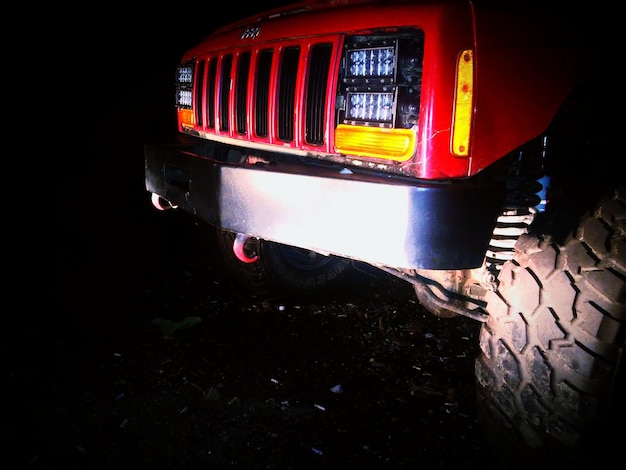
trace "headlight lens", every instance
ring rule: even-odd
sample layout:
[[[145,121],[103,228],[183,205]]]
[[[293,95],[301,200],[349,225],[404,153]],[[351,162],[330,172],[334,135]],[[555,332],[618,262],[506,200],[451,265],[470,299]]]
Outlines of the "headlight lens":
[[[348,92],[348,101],[349,105],[346,114],[347,118],[359,121],[368,121],[390,123],[392,122],[393,115],[394,95],[391,93],[372,93],[370,92],[360,93]]]
[[[176,90],[175,101],[175,105],[180,108],[187,109],[192,109],[192,102],[193,98],[192,94],[194,69],[193,64],[183,64],[185,65],[178,66],[176,70],[176,79],[175,84]]]
[[[395,69],[395,51],[393,47],[380,47],[374,48],[353,49],[348,52],[348,67],[349,75],[355,77],[391,77]]]
[[[419,102],[421,91],[423,44],[423,31],[409,30],[392,34],[351,36],[345,40],[342,73],[337,96],[337,114],[336,145],[338,152],[354,155],[395,160],[406,160],[412,153],[415,148],[407,148],[406,145],[415,145],[416,138],[406,139],[406,134],[400,139],[402,150],[387,155],[374,148],[373,142],[379,143],[390,137],[389,130],[394,129],[415,132],[419,117]],[[371,128],[366,132],[347,132],[346,126],[363,126]],[[369,143],[359,142],[359,138],[369,138]],[[375,137],[375,132],[382,132],[380,136]]]

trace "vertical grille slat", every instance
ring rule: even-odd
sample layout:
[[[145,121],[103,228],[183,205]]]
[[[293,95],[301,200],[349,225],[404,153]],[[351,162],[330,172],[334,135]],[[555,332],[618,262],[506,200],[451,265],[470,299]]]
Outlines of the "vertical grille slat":
[[[194,122],[201,126],[205,123],[204,122],[202,100],[204,85],[204,72],[205,62],[206,61],[202,60],[197,63],[196,77],[196,81],[197,85],[194,90],[194,102],[193,106],[194,112]]]
[[[310,56],[309,75],[306,90],[306,109],[305,138],[307,143],[318,145],[322,145],[324,141],[324,132],[325,102],[327,90],[327,84],[331,58],[332,48],[332,44],[326,43],[324,44],[319,44],[313,47]]]
[[[236,92],[235,96],[236,114],[236,129],[239,134],[245,134],[247,129],[247,115],[248,87],[248,83],[250,64],[250,52],[245,52],[240,55],[238,59],[236,79]]]
[[[256,76],[255,87],[255,125],[256,135],[260,137],[268,137],[269,108],[270,82],[271,67],[273,56],[273,49],[265,49],[259,52]]]
[[[206,125],[210,129],[215,129],[215,96],[217,76],[217,58],[211,58],[209,62],[207,80],[206,87],[207,85],[206,93],[207,97],[206,102],[206,110],[205,115],[207,119]]]
[[[229,131],[229,101],[230,81],[233,56],[231,55],[227,55],[223,57],[222,62],[219,90],[220,108],[220,131]]]
[[[295,96],[297,75],[300,51],[300,47],[294,46],[284,50],[280,68],[278,98],[278,108],[277,113],[278,121],[277,125],[278,129],[278,138],[284,141],[289,142],[293,141],[294,137]]]

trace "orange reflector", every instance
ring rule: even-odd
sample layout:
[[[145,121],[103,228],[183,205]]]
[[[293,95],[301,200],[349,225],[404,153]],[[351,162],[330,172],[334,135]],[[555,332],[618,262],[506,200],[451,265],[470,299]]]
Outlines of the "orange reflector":
[[[352,126],[341,124],[335,128],[335,145],[338,152],[345,154],[359,156],[385,159],[399,161],[405,161],[412,157],[415,149],[416,141],[416,136],[414,131],[409,129],[396,129],[380,128],[360,126]]]
[[[194,123],[194,119],[193,112],[191,109],[180,109],[179,107],[178,112],[178,121],[181,125],[186,126],[193,127]]]
[[[451,153],[456,156],[463,157],[467,157],[469,153],[470,136],[474,102],[473,101],[474,71],[473,50],[467,49],[460,52],[457,62],[455,98],[454,104],[452,132],[451,139]]]

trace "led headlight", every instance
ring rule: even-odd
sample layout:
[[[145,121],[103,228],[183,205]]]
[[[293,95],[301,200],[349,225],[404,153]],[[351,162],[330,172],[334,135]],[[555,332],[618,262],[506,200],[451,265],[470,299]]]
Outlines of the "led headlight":
[[[186,64],[177,67],[175,85],[176,89],[175,100],[175,105],[180,108],[188,109],[192,109],[192,102],[193,98],[192,94],[193,80],[193,75],[194,71],[193,64]]]
[[[348,58],[349,62],[348,66],[349,74],[354,77],[392,77],[395,67],[395,52],[393,47],[379,47],[375,48],[353,49],[348,52]]]
[[[348,108],[346,111],[346,118],[358,121],[371,121],[376,122],[391,123],[393,118],[394,93],[352,92],[348,92]]]
[[[345,40],[342,74],[337,97],[337,127],[335,135],[335,141],[338,152],[354,155],[395,160],[407,160],[414,150],[415,138],[407,139],[406,132],[388,132],[392,130],[414,130],[418,123],[422,72],[423,40],[423,32],[411,30],[391,34],[350,36]],[[380,153],[380,148],[373,150],[381,141],[397,138],[397,142],[390,143],[389,154]],[[365,132],[350,132],[346,126],[362,126],[375,129]],[[368,142],[360,142],[359,139],[368,139]],[[384,131],[379,137],[374,134]]]

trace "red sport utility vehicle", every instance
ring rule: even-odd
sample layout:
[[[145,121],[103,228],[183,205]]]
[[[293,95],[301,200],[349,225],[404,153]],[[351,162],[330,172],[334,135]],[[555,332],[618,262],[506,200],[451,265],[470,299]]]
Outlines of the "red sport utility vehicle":
[[[183,55],[176,76],[177,138],[171,142],[145,145],[145,183],[157,209],[181,208],[218,229],[220,246],[228,264],[248,286],[264,293],[308,295],[330,287],[357,262],[371,265],[412,283],[421,306],[444,318],[463,315],[482,322],[476,369],[480,414],[499,449],[529,448],[518,456],[578,458],[589,451],[621,404],[624,342],[626,259],[626,196],[605,108],[611,91],[591,41],[598,30],[555,8],[538,9],[519,2],[470,1],[320,0],[300,3],[253,16],[218,29]]]

